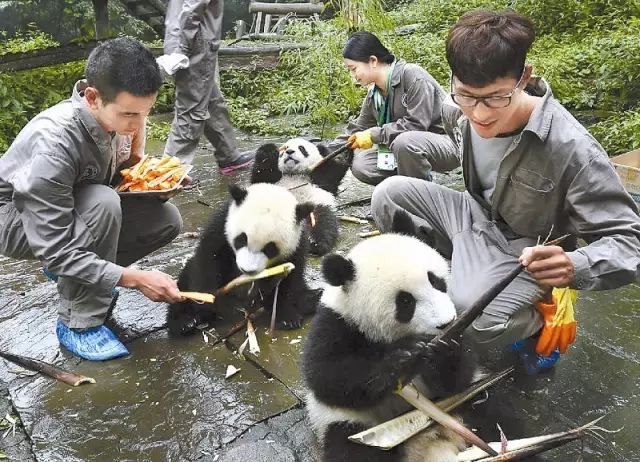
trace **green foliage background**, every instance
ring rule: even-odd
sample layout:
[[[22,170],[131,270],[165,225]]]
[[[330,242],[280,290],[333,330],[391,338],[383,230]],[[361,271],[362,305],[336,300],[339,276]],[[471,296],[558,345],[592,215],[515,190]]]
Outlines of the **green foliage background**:
[[[612,155],[640,147],[640,0],[418,0],[401,4],[385,14],[370,0],[350,0],[361,5],[357,26],[376,32],[396,56],[423,65],[446,89],[449,77],[444,52],[444,41],[448,29],[462,13],[476,7],[501,8],[509,7],[528,15],[536,24],[538,36],[529,58],[535,72],[549,81],[557,98],[580,119],[592,123],[590,130]],[[358,111],[365,91],[354,84],[342,64],[341,49],[353,23],[338,15],[334,20],[321,22],[300,21],[288,27],[287,33],[309,46],[308,50],[284,52],[276,69],[257,72],[225,71],[221,73],[221,87],[227,97],[233,122],[239,129],[262,134],[292,135],[302,132],[329,135],[323,128],[344,122]],[[68,96],[75,80],[81,77],[83,62],[10,74],[0,74],[0,152],[4,152],[21,127],[39,111]],[[46,36],[30,32],[12,42],[1,42],[0,50],[21,50],[28,46],[47,46]],[[171,111],[173,102],[173,87],[169,85],[161,91],[155,111]],[[166,137],[167,125],[157,124],[150,129],[151,136]],[[401,35],[399,28],[409,25],[413,32]],[[286,123],[277,123],[278,116],[286,116]],[[348,2],[334,2],[334,7]]]

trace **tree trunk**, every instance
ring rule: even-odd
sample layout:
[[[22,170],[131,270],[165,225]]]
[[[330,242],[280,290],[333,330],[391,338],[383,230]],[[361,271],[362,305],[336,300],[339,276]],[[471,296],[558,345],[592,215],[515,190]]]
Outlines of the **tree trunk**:
[[[108,0],[92,0],[94,11],[95,17],[95,21],[96,39],[101,39],[107,37],[109,33],[109,25],[108,4]]]

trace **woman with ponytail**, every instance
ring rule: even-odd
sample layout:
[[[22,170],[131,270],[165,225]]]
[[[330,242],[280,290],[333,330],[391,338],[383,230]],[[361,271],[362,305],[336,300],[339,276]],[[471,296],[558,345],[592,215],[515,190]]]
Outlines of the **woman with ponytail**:
[[[448,171],[459,166],[459,160],[455,146],[445,133],[441,121],[441,110],[446,94],[436,81],[428,72],[417,65],[396,59],[374,34],[367,32],[357,32],[349,37],[343,49],[344,63],[357,83],[370,88],[364,100],[358,117],[350,122],[345,133],[332,142],[330,147],[335,148],[346,142],[355,150],[351,173],[361,181],[374,185],[395,174],[424,179],[431,179],[431,170]]]

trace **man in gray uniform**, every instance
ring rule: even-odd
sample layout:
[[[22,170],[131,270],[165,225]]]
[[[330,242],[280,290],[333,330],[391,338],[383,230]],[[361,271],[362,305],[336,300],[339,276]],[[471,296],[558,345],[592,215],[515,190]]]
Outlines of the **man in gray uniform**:
[[[175,113],[164,153],[179,157],[183,162],[192,164],[198,142],[203,133],[215,149],[215,154],[221,173],[226,174],[250,166],[254,158],[251,154],[239,152],[226,105],[219,88],[218,77],[218,50],[220,46],[223,9],[223,0],[169,0],[165,21],[165,33],[164,48],[165,56],[186,56],[189,64],[175,73]]]
[[[528,19],[514,12],[494,12],[479,10],[464,14],[450,32],[446,44],[447,59],[452,70],[452,97],[457,106],[447,104],[443,110],[443,125],[461,154],[466,192],[457,192],[433,183],[409,178],[389,178],[376,187],[372,200],[372,215],[382,229],[389,229],[395,209],[405,209],[425,238],[451,260],[450,294],[460,312],[468,309],[486,289],[495,284],[520,263],[527,268],[484,311],[467,332],[479,347],[501,346],[536,335],[542,326],[541,315],[534,305],[554,287],[594,290],[612,289],[632,282],[640,277],[640,221],[636,205],[624,189],[604,149],[554,98],[546,80],[531,77],[532,67],[526,63],[526,54],[534,39],[533,25]],[[538,237],[556,237],[569,233],[574,238],[560,246],[536,246]],[[532,373],[540,369],[535,365],[555,363],[537,355]],[[587,246],[576,248],[577,237],[587,242]],[[535,336],[524,344],[531,350],[536,341]],[[526,357],[537,354],[529,350]]]
[[[76,355],[89,360],[104,360],[128,354],[127,349],[104,324],[116,286],[136,288],[153,301],[177,302],[182,299],[174,280],[164,273],[127,268],[133,262],[168,243],[179,234],[182,224],[180,213],[173,204],[153,198],[121,198],[109,185],[120,167],[136,162],[144,152],[144,122],[155,101],[162,79],[153,55],[138,42],[128,38],[120,38],[101,43],[90,55],[86,65],[86,78],[74,85],[72,97],[42,112],[26,125],[0,160],[0,254],[19,259],[39,259],[57,284],[61,302],[56,332],[60,343]]]

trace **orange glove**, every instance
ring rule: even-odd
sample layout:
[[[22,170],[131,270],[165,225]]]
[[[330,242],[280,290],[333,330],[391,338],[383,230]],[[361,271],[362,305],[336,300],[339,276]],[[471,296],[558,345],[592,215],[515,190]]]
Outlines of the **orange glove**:
[[[372,147],[373,143],[370,130],[366,130],[364,131],[356,132],[349,137],[347,141],[347,146],[351,149],[368,149]]]
[[[568,288],[554,288],[552,293],[553,303],[549,304],[540,301],[536,303],[536,306],[543,316],[544,324],[542,331],[535,348],[537,353],[548,357],[557,347],[561,353],[565,353],[567,349],[575,340],[577,327],[574,315],[574,305],[577,299],[577,290]]]

